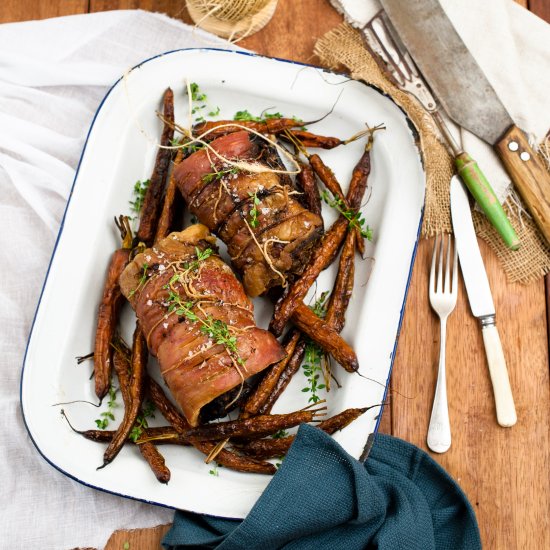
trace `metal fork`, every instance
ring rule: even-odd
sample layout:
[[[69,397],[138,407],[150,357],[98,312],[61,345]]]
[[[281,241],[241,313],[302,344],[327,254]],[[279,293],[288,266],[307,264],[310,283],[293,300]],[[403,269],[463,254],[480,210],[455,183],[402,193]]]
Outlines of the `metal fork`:
[[[431,114],[449,147],[455,157],[463,152],[451,134],[439,111],[439,105],[402,42],[386,14],[384,10],[380,10],[365,26],[362,33],[366,47],[372,53],[375,60],[382,70],[397,87],[416,97],[423,107]]]
[[[451,444],[451,434],[447,399],[445,366],[446,344],[446,322],[448,317],[454,309],[457,301],[458,273],[457,249],[452,237],[448,237],[445,253],[445,236],[435,239],[429,282],[429,296],[431,307],[440,317],[440,354],[437,381],[427,438],[427,445],[433,451],[439,453],[447,452]]]

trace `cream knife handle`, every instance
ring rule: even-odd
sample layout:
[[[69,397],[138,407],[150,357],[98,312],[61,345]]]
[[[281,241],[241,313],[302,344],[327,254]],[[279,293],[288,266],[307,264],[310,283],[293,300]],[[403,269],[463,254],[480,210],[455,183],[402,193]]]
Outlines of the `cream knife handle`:
[[[495,324],[488,324],[482,327],[482,333],[495,400],[497,419],[499,425],[505,427],[511,427],[516,423],[517,419],[515,407],[503,350],[498,330]]]

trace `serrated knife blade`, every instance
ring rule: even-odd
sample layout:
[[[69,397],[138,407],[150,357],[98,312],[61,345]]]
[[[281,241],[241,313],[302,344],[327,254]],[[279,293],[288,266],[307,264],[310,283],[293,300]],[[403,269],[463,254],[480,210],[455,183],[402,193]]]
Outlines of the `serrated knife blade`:
[[[491,381],[492,382],[498,423],[504,427],[511,427],[517,422],[517,417],[504,354],[495,320],[495,310],[488,279],[475,232],[466,189],[460,180],[455,175],[451,181],[450,187],[451,205],[451,216],[461,271],[465,284],[468,298],[473,315],[480,321]]]

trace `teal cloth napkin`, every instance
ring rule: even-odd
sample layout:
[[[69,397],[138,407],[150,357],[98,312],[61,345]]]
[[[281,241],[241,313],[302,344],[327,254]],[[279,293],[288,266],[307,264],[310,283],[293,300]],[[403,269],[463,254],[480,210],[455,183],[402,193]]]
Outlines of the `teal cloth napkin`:
[[[465,495],[456,483],[427,453],[404,441],[387,435],[377,434],[368,458],[364,464],[353,458],[329,436],[320,430],[307,425],[302,425],[292,446],[278,471],[245,520],[231,520],[176,510],[173,526],[162,541],[166,549],[214,548],[218,550],[266,550],[277,549],[320,550],[355,550],[370,548],[382,550],[474,550],[482,548],[475,515]]]

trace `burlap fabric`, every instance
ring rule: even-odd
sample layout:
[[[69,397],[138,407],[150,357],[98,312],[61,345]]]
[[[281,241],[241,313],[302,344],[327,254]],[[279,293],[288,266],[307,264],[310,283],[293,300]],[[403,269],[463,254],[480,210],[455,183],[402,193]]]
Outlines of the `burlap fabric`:
[[[315,44],[315,52],[322,64],[332,68],[338,68],[344,66],[353,78],[362,80],[379,88],[401,106],[419,131],[421,149],[426,176],[426,193],[422,237],[428,237],[452,231],[449,200],[449,184],[454,171],[453,161],[442,141],[431,117],[412,96],[400,90],[391,83],[364,46],[360,33],[344,22],[321,38]],[[509,251],[482,212],[473,211],[474,222],[478,236],[488,242],[499,258],[510,282],[528,283],[550,272],[550,248],[539,232],[519,199],[513,194],[503,205],[522,243],[519,251]],[[550,168],[550,164],[544,154],[549,149],[540,147],[540,155],[546,159],[546,166]]]
[[[276,8],[278,0],[187,0],[186,4],[189,14],[197,26],[233,42],[237,41],[258,31],[269,22]]]

